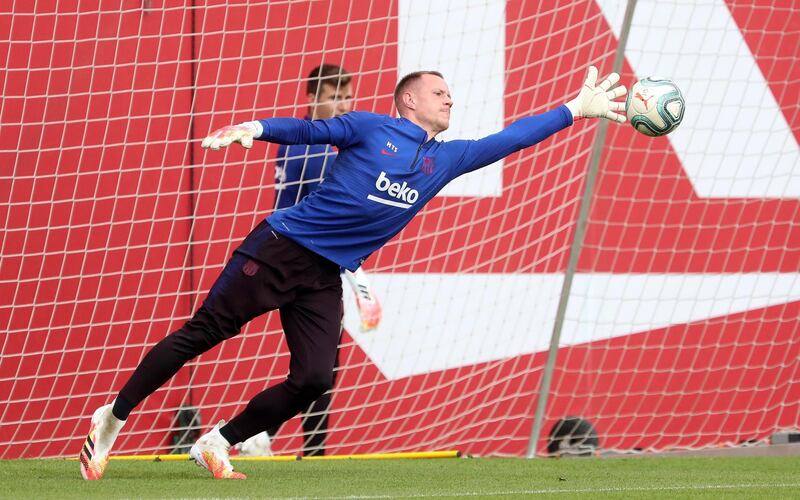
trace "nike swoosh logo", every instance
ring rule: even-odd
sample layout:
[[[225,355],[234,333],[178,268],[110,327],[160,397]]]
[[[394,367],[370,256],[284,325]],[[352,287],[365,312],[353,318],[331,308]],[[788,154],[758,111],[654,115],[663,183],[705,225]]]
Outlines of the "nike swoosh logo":
[[[381,154],[388,156],[394,156],[397,154],[388,152],[387,151],[382,149],[381,152]]]

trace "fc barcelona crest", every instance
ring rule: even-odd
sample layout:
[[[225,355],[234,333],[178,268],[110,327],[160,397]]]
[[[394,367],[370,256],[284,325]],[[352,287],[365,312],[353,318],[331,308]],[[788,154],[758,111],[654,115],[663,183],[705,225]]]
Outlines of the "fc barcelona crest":
[[[248,259],[248,261],[243,265],[242,270],[245,275],[249,276],[253,276],[259,271],[259,266],[257,262]]]
[[[435,164],[434,159],[435,158],[429,157],[425,157],[424,156],[421,170],[425,175],[429,175],[433,172]]]

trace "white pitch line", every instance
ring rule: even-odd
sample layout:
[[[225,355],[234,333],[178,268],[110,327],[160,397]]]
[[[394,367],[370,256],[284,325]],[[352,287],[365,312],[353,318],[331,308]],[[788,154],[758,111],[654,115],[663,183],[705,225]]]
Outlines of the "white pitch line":
[[[717,485],[660,486],[644,487],[589,488],[567,489],[554,488],[549,489],[513,490],[494,492],[458,492],[442,491],[430,494],[401,494],[402,498],[438,498],[442,496],[455,497],[473,497],[546,494],[577,493],[616,493],[662,491],[700,491],[765,488],[778,488],[782,489],[793,488],[800,488],[800,483],[757,484],[747,483],[745,484]],[[295,497],[269,497],[272,498],[283,498],[287,500],[357,500],[397,498],[399,495],[352,495],[348,496],[317,496]]]

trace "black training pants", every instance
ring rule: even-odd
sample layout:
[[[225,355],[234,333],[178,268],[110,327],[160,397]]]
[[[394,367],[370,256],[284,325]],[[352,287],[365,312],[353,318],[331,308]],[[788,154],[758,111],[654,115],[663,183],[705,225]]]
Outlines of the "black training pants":
[[[264,221],[255,228],[235,252],[214,284],[202,305],[188,322],[154,346],[143,359],[118,395],[133,407],[169,380],[185,363],[219,343],[238,334],[243,326],[252,319],[271,310],[278,308],[290,353],[290,371],[286,380],[261,392],[250,401],[244,411],[232,419],[226,427],[226,431],[239,442],[264,430],[278,426],[309,406],[313,401],[332,387],[342,316],[342,290],[339,266],[277,233]]]

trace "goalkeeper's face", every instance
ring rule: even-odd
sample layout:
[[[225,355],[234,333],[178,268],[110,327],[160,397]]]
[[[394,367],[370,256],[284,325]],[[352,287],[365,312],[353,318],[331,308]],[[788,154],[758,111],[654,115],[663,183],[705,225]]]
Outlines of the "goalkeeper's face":
[[[421,124],[425,125],[428,130],[436,134],[449,128],[450,114],[453,103],[448,86],[444,79],[432,74],[424,74],[419,79],[413,89],[415,104],[414,114]]]
[[[349,83],[345,85],[335,86],[328,83],[322,83],[319,88],[318,95],[308,94],[310,115],[312,119],[326,119],[335,117],[352,111],[352,87]]]

